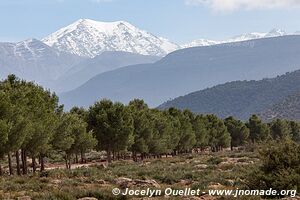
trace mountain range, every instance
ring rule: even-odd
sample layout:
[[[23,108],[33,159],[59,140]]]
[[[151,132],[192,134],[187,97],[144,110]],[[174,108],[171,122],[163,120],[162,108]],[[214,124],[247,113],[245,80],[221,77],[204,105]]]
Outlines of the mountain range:
[[[219,41],[206,39],[199,39],[186,44],[180,45],[161,37],[156,36],[146,31],[140,29],[129,23],[124,21],[106,22],[101,22],[88,19],[81,19],[67,26],[62,28],[46,37],[42,39],[44,43],[58,50],[84,57],[95,57],[105,51],[120,51],[129,52],[137,54],[157,56],[164,56],[171,52],[179,49],[200,46],[209,46],[217,44],[236,42],[269,37],[275,37],[288,35],[284,30],[278,29],[274,29],[266,33],[260,33],[256,32],[239,35],[226,40]]]
[[[173,98],[230,81],[239,80],[257,80],[268,77],[268,78],[288,72],[300,69],[298,56],[300,52],[300,38],[299,33],[289,34],[279,29],[275,29],[267,33],[253,33],[245,34],[221,41],[201,39],[185,45],[179,45],[140,29],[125,21],[107,22],[99,22],[88,19],[81,19],[53,33],[41,40],[31,39],[15,43],[0,42],[0,78],[4,78],[12,72],[21,78],[34,81],[58,93],[62,102],[69,108],[74,105],[81,106],[87,106],[101,98],[108,98],[126,103],[133,98],[143,98],[152,108],[164,102]]]
[[[69,107],[74,105],[87,106],[102,98],[107,98],[125,103],[134,98],[143,98],[151,107],[155,107],[168,100],[179,96],[227,82],[237,80],[257,80],[268,77],[270,78],[291,71],[300,69],[300,36],[284,36],[282,37],[257,39],[255,40],[201,47],[197,47],[184,49],[173,52],[155,63],[151,64],[134,65],[103,73],[94,77],[81,86],[71,91],[61,94],[61,101]]]

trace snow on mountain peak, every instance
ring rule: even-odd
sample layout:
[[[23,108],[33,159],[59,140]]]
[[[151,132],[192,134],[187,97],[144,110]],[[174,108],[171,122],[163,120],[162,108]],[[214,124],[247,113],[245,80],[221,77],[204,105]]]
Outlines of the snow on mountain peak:
[[[272,37],[277,37],[281,36],[288,35],[284,30],[280,29],[275,29],[275,28],[270,31],[271,32],[265,33],[256,32],[248,33],[236,36],[226,40],[222,40],[218,41],[203,39],[195,40],[190,43],[182,45],[181,47],[184,48],[199,46],[209,46],[219,44],[237,42],[251,40],[256,39]]]
[[[195,40],[190,43],[182,45],[182,48],[186,48],[198,46],[209,46],[219,44],[221,43],[218,41],[203,39],[197,39],[199,40]]]
[[[58,52],[53,52],[51,48],[47,45],[40,41],[34,38],[30,38],[23,41],[18,42],[14,44],[12,44],[15,57],[16,56],[24,58],[22,59],[31,60],[35,60],[39,58],[40,57],[44,56],[44,54],[48,54],[49,52],[58,54]]]
[[[264,36],[267,37],[275,37],[287,35],[287,34],[284,30],[280,29],[274,29],[276,28],[273,29],[268,33]]]
[[[157,37],[145,31],[141,30],[129,23],[124,21],[106,22],[101,22],[88,19],[80,19],[70,25],[59,30],[43,39],[42,41],[51,46],[61,51],[68,52],[81,56],[88,57],[94,57],[100,54],[104,51],[123,51],[148,55],[162,56],[179,48],[179,46],[165,39]]]

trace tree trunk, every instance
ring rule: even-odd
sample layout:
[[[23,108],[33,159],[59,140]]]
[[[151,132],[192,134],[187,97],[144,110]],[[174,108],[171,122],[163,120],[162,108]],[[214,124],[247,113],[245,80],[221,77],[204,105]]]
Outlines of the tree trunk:
[[[133,152],[133,161],[136,162],[138,161],[137,154],[137,152]]]
[[[24,175],[26,175],[28,173],[27,166],[27,159],[26,150],[22,149],[21,151],[22,163],[22,170]]]
[[[33,173],[37,172],[36,171],[36,160],[35,156],[32,156],[32,165]]]
[[[45,169],[44,160],[44,155],[40,155],[40,164],[41,168],[40,166],[40,170],[42,173]]]
[[[81,150],[80,154],[81,158],[81,162],[83,165],[84,161],[84,154]]]
[[[69,159],[68,169],[71,169],[71,165],[72,161],[71,160],[71,156],[69,154],[68,159],[69,157],[68,161]]]
[[[177,151],[175,149],[173,152],[174,157],[175,156],[177,155]]]
[[[9,169],[9,174],[12,175],[14,174],[12,164],[11,158],[11,154],[9,151],[8,155],[8,159]]]
[[[66,169],[71,169],[71,156],[69,155],[65,155],[65,161]]]
[[[77,165],[79,163],[78,158],[78,154],[76,152],[75,157],[75,161]]]
[[[68,168],[68,160],[66,156],[65,160],[65,164],[67,170]]]
[[[112,160],[111,155],[111,151],[109,150],[107,150],[107,159],[108,163],[111,163]]]
[[[0,176],[4,175],[3,174],[3,172],[2,167],[0,162]]]
[[[19,150],[17,150],[15,154],[16,159],[16,163],[17,167],[16,165],[17,169],[17,175],[21,175],[20,163],[20,159]]]
[[[115,158],[115,152],[113,150],[112,155],[113,155],[112,159],[114,162]]]

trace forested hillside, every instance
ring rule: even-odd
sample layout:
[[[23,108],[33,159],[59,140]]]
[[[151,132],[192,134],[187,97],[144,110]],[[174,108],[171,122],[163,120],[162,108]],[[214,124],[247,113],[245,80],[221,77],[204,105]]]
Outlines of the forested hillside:
[[[289,96],[285,98],[281,101],[265,111],[260,114],[260,115],[263,119],[267,121],[271,121],[275,119],[284,119],[295,120],[299,121],[300,119],[300,93],[296,93],[296,94]]]
[[[244,120],[248,118],[251,114],[260,113],[268,109],[274,104],[278,103],[286,97],[300,91],[300,70],[274,78],[257,81],[236,81],[220,85],[207,89],[195,92],[175,99],[167,102],[158,107],[161,109],[165,109],[171,107],[175,107],[181,109],[189,109],[193,112],[198,113],[213,113],[223,118],[231,115]]]

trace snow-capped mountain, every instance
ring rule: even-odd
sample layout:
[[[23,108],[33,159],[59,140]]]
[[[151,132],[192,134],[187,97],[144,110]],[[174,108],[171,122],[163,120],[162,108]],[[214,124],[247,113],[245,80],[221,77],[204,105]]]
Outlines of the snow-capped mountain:
[[[175,50],[180,48],[178,45],[170,42],[166,39],[159,37],[145,31],[141,30],[127,22],[123,21],[109,22],[101,22],[88,19],[80,19],[74,23],[57,31],[54,33],[41,40],[50,46],[62,51],[85,57],[95,57],[105,51],[122,51],[146,55],[163,56]]]
[[[71,68],[71,66],[77,63],[83,59],[77,56],[62,52],[56,50],[36,39],[29,39],[20,42],[14,43],[0,43],[0,78],[5,78],[9,74],[15,74],[21,78],[28,80],[33,80],[39,83],[45,84],[47,87],[49,82],[57,78]]]
[[[222,40],[220,41],[201,39],[192,41],[191,43],[185,44],[180,47],[184,48],[200,46],[209,46],[219,44],[227,43],[238,42],[256,39],[271,37],[277,37],[281,36],[288,35],[284,30],[278,29],[274,29],[267,33],[252,32],[254,33],[248,33],[236,36],[226,40]],[[289,35],[293,35],[295,34],[291,34]]]

